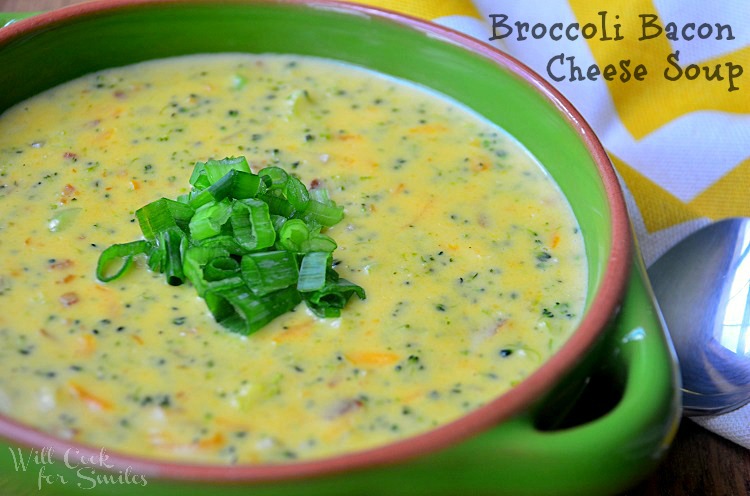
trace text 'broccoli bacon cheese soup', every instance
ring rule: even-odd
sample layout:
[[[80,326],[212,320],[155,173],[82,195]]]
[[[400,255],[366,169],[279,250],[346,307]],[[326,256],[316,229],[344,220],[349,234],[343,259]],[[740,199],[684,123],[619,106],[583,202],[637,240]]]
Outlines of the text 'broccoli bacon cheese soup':
[[[484,404],[524,379],[561,346],[580,320],[586,293],[586,263],[582,237],[566,200],[546,172],[507,134],[455,103],[410,84],[335,62],[296,56],[192,55],[103,71],[59,86],[13,107],[0,120],[0,412],[49,433],[110,450],[156,458],[228,464],[274,462],[323,457],[385,444],[442,425]],[[270,204],[270,250],[278,248],[283,225],[303,216],[293,207],[286,218],[277,214],[276,171],[283,170],[312,197],[343,211],[343,218],[333,226],[313,224],[308,236],[336,248],[319,259],[325,278],[333,274],[362,288],[362,296],[349,298],[339,313],[323,315],[305,304],[309,267],[298,252],[289,256],[301,296],[259,328],[224,326],[210,309],[213,269],[231,273],[244,285],[246,260],[224,244],[223,263],[204,262],[184,269],[187,274],[201,274],[204,294],[189,277],[180,285],[169,284],[145,248],[132,256],[134,264],[109,283],[97,279],[97,261],[106,248],[121,243],[151,248],[152,240],[144,239],[142,207],[165,198],[199,218],[207,208],[191,189],[199,162],[244,156]],[[198,233],[197,221],[176,227],[190,238],[172,252],[178,261],[193,245],[243,229],[256,241],[254,213],[243,226],[233,217],[238,207],[215,195],[210,206],[218,211]],[[242,209],[260,208],[257,199],[241,199]]]

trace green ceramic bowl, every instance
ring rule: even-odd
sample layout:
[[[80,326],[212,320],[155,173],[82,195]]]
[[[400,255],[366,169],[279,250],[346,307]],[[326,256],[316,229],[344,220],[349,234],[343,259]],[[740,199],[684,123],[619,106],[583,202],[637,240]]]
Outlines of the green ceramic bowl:
[[[0,111],[54,85],[93,71],[149,59],[200,52],[269,52],[311,55],[346,61],[427,86],[454,98],[509,131],[547,168],[568,198],[583,230],[589,263],[589,290],[586,315],[570,341],[532,376],[500,398],[447,426],[382,448],[315,461],[273,465],[222,467],[173,464],[123,456],[107,450],[111,483],[93,486],[60,458],[68,449],[95,456],[102,447],[73,445],[0,416],[0,436],[6,440],[0,450],[0,486],[3,494],[37,493],[39,483],[50,494],[215,495],[412,494],[603,494],[621,491],[653,470],[675,433],[680,413],[675,360],[638,259],[633,253],[630,227],[618,182],[608,158],[589,126],[563,97],[525,66],[484,44],[438,26],[376,9],[333,2],[227,1],[134,1],[110,0],[83,4],[29,18],[0,28]],[[29,456],[32,448],[52,450],[54,457],[31,459],[24,470],[9,452]]]

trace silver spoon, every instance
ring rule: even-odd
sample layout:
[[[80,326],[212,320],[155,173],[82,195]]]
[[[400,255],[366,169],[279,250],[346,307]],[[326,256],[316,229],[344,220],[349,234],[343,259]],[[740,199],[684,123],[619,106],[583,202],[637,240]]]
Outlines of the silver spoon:
[[[684,411],[684,415],[711,415],[729,412],[750,402],[750,255],[750,218],[731,218],[708,225],[685,238],[656,261],[648,270],[652,286],[671,336],[680,363]]]

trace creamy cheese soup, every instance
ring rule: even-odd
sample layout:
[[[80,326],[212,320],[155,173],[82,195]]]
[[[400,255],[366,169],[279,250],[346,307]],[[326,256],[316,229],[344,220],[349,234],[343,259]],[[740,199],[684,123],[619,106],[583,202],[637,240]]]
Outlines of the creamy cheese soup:
[[[346,65],[306,57],[226,54],[182,57],[99,72],[54,88],[6,111],[0,119],[0,383],[0,412],[60,437],[111,450],[157,458],[229,464],[275,462],[323,457],[375,446],[429,430],[481,406],[524,379],[562,345],[580,319],[586,292],[585,254],[577,222],[560,191],[539,164],[507,134],[451,101],[409,84]],[[280,165],[309,185],[323,186],[346,213],[343,221],[326,232],[339,243],[334,253],[339,274],[367,290],[367,300],[351,299],[339,319],[318,319],[302,304],[250,336],[239,336],[217,325],[190,284],[172,288],[140,261],[123,277],[106,285],[96,280],[94,267],[103,248],[141,237],[134,210],[161,197],[174,198],[189,191],[189,177],[196,160],[245,155],[255,172],[268,165]]]

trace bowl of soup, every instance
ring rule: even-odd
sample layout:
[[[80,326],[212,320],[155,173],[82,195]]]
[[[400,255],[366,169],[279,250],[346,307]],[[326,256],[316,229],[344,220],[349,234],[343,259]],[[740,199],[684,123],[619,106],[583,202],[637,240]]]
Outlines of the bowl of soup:
[[[679,415],[674,358],[634,249],[622,193],[606,153],[582,117],[560,94],[522,64],[483,43],[444,28],[386,11],[338,2],[231,1],[101,1],[38,15],[0,28],[0,202],[0,303],[0,435],[5,440],[1,478],[9,491],[48,490],[57,494],[300,494],[452,494],[472,490],[495,494],[597,494],[622,490],[652,470],[670,443]],[[333,206],[343,218],[313,225],[312,238],[332,241],[327,270],[363,289],[332,313],[316,311],[307,292],[259,327],[224,326],[191,283],[169,284],[151,260],[138,255],[123,276],[105,283],[97,275],[97,262],[108,247],[150,237],[142,212],[148,204],[190,205],[197,165],[226,158],[245,162],[247,177],[265,177],[273,249],[278,248],[284,223],[308,218],[299,208],[281,216],[278,177],[292,178],[316,204]],[[228,213],[212,233],[199,235],[192,222],[181,227],[188,237],[173,254],[182,262],[191,249],[240,229]],[[236,312],[252,319],[254,310],[229,297]],[[250,252],[224,253],[243,268]]]

